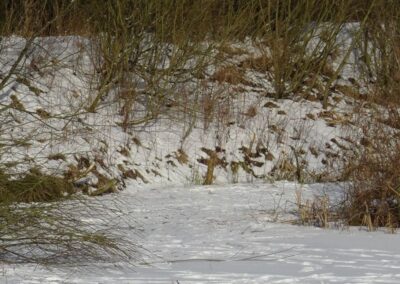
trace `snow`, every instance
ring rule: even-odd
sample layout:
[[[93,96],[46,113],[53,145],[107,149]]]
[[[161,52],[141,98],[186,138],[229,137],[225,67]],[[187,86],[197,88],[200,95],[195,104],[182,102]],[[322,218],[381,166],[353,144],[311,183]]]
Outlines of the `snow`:
[[[278,182],[273,184],[265,183],[224,185],[219,186],[141,187],[131,184],[122,193],[101,197],[104,204],[122,204],[123,211],[130,212],[118,230],[127,238],[135,239],[142,248],[142,258],[130,262],[86,263],[71,267],[59,265],[44,267],[36,265],[3,265],[0,271],[0,283],[181,283],[400,283],[400,269],[400,235],[383,231],[369,232],[361,228],[333,227],[329,229],[293,225],[291,221],[296,220],[295,207],[296,191],[301,190],[304,198],[311,198],[315,195],[327,194],[334,199],[340,198],[344,184],[300,184],[289,182]]]
[[[242,70],[250,84],[231,85],[210,80],[211,70],[205,81],[193,78],[187,83],[166,87],[178,106],[149,123],[133,127],[126,132],[118,125],[122,120],[120,104],[111,99],[119,90],[112,90],[104,103],[96,113],[87,113],[85,109],[97,93],[98,77],[96,63],[99,59],[94,50],[92,42],[87,37],[38,37],[18,70],[0,92],[0,105],[4,112],[0,125],[0,139],[6,146],[0,156],[0,163],[19,164],[8,171],[15,174],[23,173],[32,168],[37,168],[47,174],[65,175],[71,167],[79,166],[79,159],[84,158],[95,164],[97,171],[108,178],[118,180],[128,171],[140,172],[143,179],[137,177],[136,184],[193,184],[198,177],[202,178],[208,167],[198,159],[207,159],[208,155],[202,151],[203,147],[213,151],[218,147],[224,150],[221,158],[225,160],[228,166],[216,166],[215,173],[215,183],[250,182],[267,177],[271,179],[293,179],[293,171],[271,174],[272,169],[278,167],[283,162],[288,162],[295,166],[297,157],[302,166],[305,180],[314,182],[319,174],[324,180],[334,180],[340,172],[335,171],[332,165],[346,159],[350,155],[332,143],[333,138],[348,149],[352,149],[354,145],[345,140],[348,133],[352,134],[353,141],[357,142],[357,127],[350,124],[354,118],[350,116],[357,103],[339,93],[331,93],[329,111],[334,117],[320,115],[323,110],[320,102],[297,98],[276,100],[264,94],[273,91],[270,72],[261,73],[246,67]],[[27,41],[18,36],[3,39],[0,60],[1,73],[5,75]],[[231,44],[242,49],[244,53],[227,59],[226,64],[238,67],[243,60],[257,55],[261,52],[248,38],[246,42]],[[202,104],[208,97],[213,97],[215,106],[212,121],[207,122],[206,111],[201,110]],[[139,100],[132,112],[132,119],[141,118],[146,102]],[[138,92],[148,90],[144,78],[132,78],[138,81]],[[7,108],[12,102],[12,95],[26,110]],[[175,155],[181,149],[187,156],[187,163],[178,162]],[[245,114],[250,107],[254,107],[256,111],[254,118]],[[241,165],[235,174],[230,168],[233,162]],[[247,147],[254,157],[249,158],[240,148]],[[49,159],[53,154],[64,154],[65,159]],[[340,37],[349,41],[350,33],[346,29]],[[42,118],[37,112],[48,111],[49,118]],[[12,145],[14,140],[30,141],[21,145]],[[199,113],[192,114],[190,108],[200,108]],[[272,102],[277,106],[272,108],[264,106]],[[210,68],[217,69],[222,66],[211,64]],[[80,173],[85,173],[87,168],[79,168]],[[188,106],[190,99],[198,102]],[[262,148],[263,154],[258,153],[257,147]],[[39,65],[40,72],[36,71],[35,65]],[[125,150],[129,154],[122,154],[121,148]],[[141,145],[132,142],[136,138]],[[267,160],[266,153],[273,157]],[[21,76],[27,80],[21,82]],[[168,82],[174,79],[167,77]],[[189,111],[180,109],[186,107]]]
[[[361,103],[338,92],[330,93],[328,110],[322,109],[321,102],[297,98],[276,100],[265,94],[274,90],[270,74],[248,69],[241,70],[250,84],[229,85],[209,79],[220,66],[208,65],[204,82],[193,77],[186,85],[167,83],[174,80],[168,76],[159,82],[172,93],[171,100],[176,100],[178,106],[150,123],[134,127],[125,133],[117,123],[124,119],[119,113],[121,106],[111,99],[119,90],[110,91],[109,104],[103,104],[95,114],[82,111],[97,93],[96,65],[101,61],[94,53],[91,40],[81,37],[50,37],[36,39],[19,69],[0,91],[0,106],[4,114],[0,119],[0,141],[29,140],[29,145],[9,145],[0,156],[0,163],[25,161],[13,169],[17,174],[37,166],[46,173],[63,175],[69,166],[78,166],[80,157],[87,158],[89,166],[81,166],[75,184],[95,185],[100,177],[89,171],[95,167],[100,174],[120,181],[124,171],[138,171],[144,177],[126,181],[127,188],[117,194],[99,197],[99,201],[112,213],[122,212],[114,229],[124,239],[128,239],[140,246],[139,255],[126,262],[111,259],[107,262],[77,263],[73,266],[56,264],[45,267],[36,264],[0,265],[0,283],[249,283],[400,283],[400,236],[383,231],[369,232],[362,228],[349,228],[334,224],[328,229],[297,225],[296,197],[300,191],[304,200],[325,194],[333,202],[341,199],[345,184],[302,184],[291,182],[264,182],[294,177],[272,175],[273,168],[283,161],[294,163],[296,154],[304,164],[304,180],[316,181],[319,173],[329,173],[325,180],[335,179],[335,162],[349,157],[362,135],[361,128],[351,123],[358,119],[370,123],[369,110],[361,117],[352,117],[353,110]],[[221,157],[228,163],[243,163],[250,159],[242,148],[247,147],[253,155],[251,159],[262,166],[247,164],[252,174],[242,166],[235,174],[230,167],[217,166],[214,173],[216,185],[206,187],[197,185],[202,183],[207,167],[198,160],[209,158],[203,148],[213,151],[222,147]],[[9,70],[26,42],[22,37],[10,37],[0,43],[0,77]],[[208,96],[215,98],[216,111],[229,109],[225,115],[214,114],[214,121],[206,122],[205,112],[194,115],[179,109],[180,104],[185,107],[186,100],[199,97],[199,105]],[[352,86],[348,78],[359,79],[361,62],[358,49],[353,47],[337,83]],[[243,60],[264,54],[248,39],[231,45],[245,52],[227,60],[224,64],[239,67]],[[353,37],[359,26],[353,22],[338,33],[338,42],[343,47],[332,67],[338,67],[345,58],[345,50],[353,46]],[[131,119],[141,118],[147,102],[139,100]],[[137,76],[137,90],[144,93],[148,87],[144,77]],[[12,95],[23,105],[24,110],[7,108],[12,102]],[[187,163],[180,162],[176,154],[181,150],[187,155]],[[49,159],[50,154],[65,154],[65,160]],[[244,115],[249,107],[257,107],[254,117]],[[37,110],[49,111],[50,118],[41,118]],[[317,36],[310,44],[317,48],[320,41]],[[170,62],[165,58],[160,68],[168,66]],[[84,221],[96,224],[99,220],[93,218]],[[192,58],[185,67],[195,64]],[[310,95],[317,95],[317,90],[311,90]],[[274,157],[268,160],[266,153]],[[274,107],[265,107],[272,102]],[[267,152],[258,151],[258,146]],[[20,75],[28,81],[21,81]]]

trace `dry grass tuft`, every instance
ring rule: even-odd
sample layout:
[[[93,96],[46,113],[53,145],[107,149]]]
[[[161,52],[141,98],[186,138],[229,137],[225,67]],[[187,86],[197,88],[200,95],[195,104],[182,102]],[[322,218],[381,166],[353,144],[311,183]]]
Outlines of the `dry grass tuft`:
[[[301,190],[296,190],[296,204],[300,223],[304,225],[309,225],[316,226],[324,228],[329,228],[331,222],[337,221],[336,216],[332,207],[328,196],[315,196],[313,200],[303,200],[303,198]]]
[[[227,83],[232,85],[245,84],[246,82],[244,75],[237,67],[233,66],[228,66],[226,67],[222,67],[217,70],[211,77],[210,79],[219,83]]]
[[[11,178],[5,174],[0,174],[0,203],[5,202],[22,202],[26,203],[37,202],[46,202],[62,200],[74,193],[75,191],[72,183],[62,178],[43,174],[36,170],[27,174],[21,178]]]

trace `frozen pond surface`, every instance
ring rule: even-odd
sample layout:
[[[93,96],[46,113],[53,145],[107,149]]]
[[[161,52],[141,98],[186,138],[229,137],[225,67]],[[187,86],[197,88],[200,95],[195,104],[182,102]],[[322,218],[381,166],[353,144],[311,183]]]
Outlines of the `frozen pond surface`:
[[[292,225],[284,221],[296,218],[293,214],[296,191],[301,190],[304,197],[309,197],[315,194],[327,193],[335,199],[341,190],[336,185],[301,185],[283,182],[274,184],[254,184],[201,187],[149,188],[129,188],[120,194],[103,198],[107,202],[120,199],[130,214],[124,217],[126,226],[121,227],[121,233],[136,240],[148,251],[135,267],[128,263],[87,263],[86,266],[72,267],[55,266],[48,269],[39,266],[29,265],[3,266],[0,270],[0,283],[203,283],[400,283],[400,235],[381,232],[370,233],[358,228],[344,229],[323,229]]]

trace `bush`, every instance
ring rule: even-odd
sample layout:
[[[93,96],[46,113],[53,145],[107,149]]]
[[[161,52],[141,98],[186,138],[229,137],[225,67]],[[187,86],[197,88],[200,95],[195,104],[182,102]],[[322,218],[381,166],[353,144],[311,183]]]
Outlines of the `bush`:
[[[18,179],[12,179],[4,173],[0,173],[0,262],[12,263],[29,262],[48,264],[54,264],[55,262],[72,263],[83,261],[103,259],[109,257],[124,257],[131,250],[130,241],[124,241],[123,249],[116,235],[109,232],[107,227],[102,226],[104,205],[97,202],[92,197],[88,203],[85,198],[77,198],[66,200],[66,196],[71,196],[73,192],[73,187],[70,183],[63,179],[35,172]],[[99,224],[95,226],[82,220],[86,218],[93,218],[94,215],[99,220]]]
[[[371,229],[379,227],[399,228],[400,222],[400,140],[387,131],[381,130],[368,138],[363,138],[363,143],[367,146],[360,152],[358,158],[349,166],[352,168],[350,177],[352,182],[348,194],[347,199],[342,209],[344,218],[346,219],[349,225],[363,225],[367,226]]]
[[[93,217],[93,204],[85,208],[81,200],[67,203],[36,203],[23,205],[19,204],[0,204],[0,262],[11,263],[39,263],[44,264],[67,263],[75,263],[98,260],[104,260],[108,258],[125,258],[128,253],[133,253],[130,241],[122,241],[105,228],[96,228],[80,219]],[[79,216],[70,212],[79,211]]]
[[[11,202],[23,202],[27,203],[34,202],[42,202],[59,201],[74,193],[74,187],[72,183],[62,178],[43,174],[37,171],[33,171],[20,178],[12,179],[7,175],[3,173],[0,173],[0,203]]]

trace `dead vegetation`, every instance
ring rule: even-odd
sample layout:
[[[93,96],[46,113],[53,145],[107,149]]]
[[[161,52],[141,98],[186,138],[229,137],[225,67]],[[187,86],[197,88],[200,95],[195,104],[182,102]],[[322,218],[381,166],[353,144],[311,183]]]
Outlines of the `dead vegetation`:
[[[42,174],[38,171],[33,170],[29,173],[21,178],[16,178],[12,179],[4,173],[0,174],[0,203],[9,202],[20,202],[25,203],[58,201],[71,195],[75,192],[73,184],[61,178]]]
[[[245,80],[244,76],[237,67],[233,66],[226,66],[228,67],[223,67],[219,69],[212,75],[210,79],[219,83],[226,83],[231,85],[246,84],[246,80]]]
[[[400,145],[397,139],[393,139],[391,132],[393,131],[386,127],[378,128],[371,126],[368,130],[368,138],[364,138],[364,142],[368,139],[368,143],[363,149],[358,151],[356,158],[349,162],[348,166],[351,170],[350,178],[353,185],[349,191],[348,198],[344,208],[344,212],[346,219],[350,225],[362,225],[366,226],[370,229],[381,227],[398,228],[400,224],[400,166],[399,162],[400,158]]]
[[[6,263],[38,263],[48,265],[58,263],[66,264],[94,260],[103,260],[117,257],[121,259],[126,257],[128,251],[134,254],[133,245],[129,242],[122,243],[114,235],[105,228],[95,228],[84,222],[82,218],[91,216],[97,212],[97,217],[101,219],[101,210],[105,208],[93,200],[86,204],[85,199],[70,199],[75,192],[74,184],[62,178],[45,175],[37,171],[34,171],[22,177],[12,177],[0,172],[0,261]],[[80,213],[74,215],[74,211]]]
[[[61,121],[68,121],[65,126],[81,120],[77,113],[98,113],[106,106],[115,105],[120,119],[117,124],[128,134],[133,133],[132,142],[139,148],[145,148],[135,132],[141,126],[167,118],[188,121],[182,140],[182,145],[198,120],[202,120],[205,132],[215,126],[224,131],[232,125],[241,124],[238,114],[246,116],[245,120],[257,119],[267,110],[282,116],[288,115],[277,103],[280,99],[304,99],[321,104],[325,110],[305,114],[305,118],[316,122],[321,119],[331,128],[351,126],[358,130],[355,115],[361,120],[366,116],[356,111],[350,115],[335,112],[334,105],[343,102],[363,101],[367,104],[379,104],[388,114],[377,117],[371,123],[382,127],[364,129],[367,135],[352,145],[354,156],[344,161],[340,176],[352,183],[345,205],[336,211],[328,207],[329,200],[318,199],[312,204],[299,203],[301,222],[326,227],[331,215],[340,216],[351,225],[367,225],[370,229],[382,226],[397,228],[400,222],[399,197],[399,134],[392,129],[399,129],[400,52],[399,43],[399,2],[378,0],[370,1],[269,1],[247,0],[217,1],[204,0],[198,1],[46,1],[31,0],[27,1],[3,1],[0,5],[0,31],[2,36],[19,35],[26,41],[14,64],[0,72],[0,91],[5,90],[13,80],[36,97],[45,97],[45,92],[34,84],[34,77],[41,78],[62,66],[59,58],[48,59],[35,56],[24,69],[22,61],[30,55],[35,38],[52,35],[83,35],[93,41],[91,58],[95,71],[90,79],[90,98],[74,93],[75,100],[82,99],[82,105],[67,114],[58,115]],[[106,167],[103,157],[88,159],[82,154],[65,172],[65,179],[33,171],[15,179],[0,176],[0,200],[23,202],[57,201],[75,193],[74,182],[89,174],[95,175],[98,180],[96,187],[84,183],[81,191],[97,196],[117,191],[117,180],[100,171]],[[235,181],[241,171],[254,178],[324,181],[323,175],[308,172],[301,148],[293,148],[291,153],[274,155],[267,146],[256,147],[254,140],[250,145],[241,145],[239,158],[228,162],[222,150],[201,149],[207,156],[196,161],[206,166],[206,174],[195,177],[205,184],[212,184],[215,180],[215,169],[219,167],[231,171]],[[17,114],[24,114],[37,120],[43,128],[56,117],[51,105],[31,111],[20,95],[11,94],[6,105],[1,105],[1,126],[9,125],[8,130],[23,123]],[[265,92],[267,97],[278,100],[249,105],[239,110],[234,108],[239,96],[245,91],[260,92],[259,84],[249,77],[254,74],[271,83],[272,91]],[[12,141],[0,141],[0,155],[13,147],[30,147],[34,139],[47,143],[52,139],[69,137],[67,127],[58,131],[51,129],[51,139],[33,137],[30,133]],[[351,149],[339,140],[329,142],[324,152],[310,145],[309,152],[323,164],[330,165],[341,158],[335,148],[345,154]],[[361,79],[341,78],[341,73],[354,49],[360,50]],[[165,158],[168,165],[189,167],[194,158],[188,156],[183,147]],[[353,42],[347,47],[339,46],[337,40],[345,23],[359,22],[359,27],[354,30]],[[145,172],[131,165],[120,164],[118,168],[123,177],[147,183]],[[285,127],[270,123],[266,127],[278,137],[277,144],[285,145],[285,139],[301,140],[301,133],[287,137]],[[68,162],[68,157],[63,153],[44,155],[52,162]],[[127,159],[133,159],[130,147],[123,147],[117,152]],[[233,42],[242,43],[246,41],[256,53],[234,46]],[[269,172],[258,174],[257,169],[263,167],[268,161],[274,164]],[[91,126],[80,123],[81,132],[92,133]],[[18,165],[5,162],[0,168],[7,170]],[[184,90],[189,81],[194,89]],[[215,67],[210,75],[205,71],[210,67]],[[337,84],[338,79],[344,80],[348,84]],[[148,171],[161,175],[155,168]],[[7,49],[0,45],[0,54]],[[383,135],[379,134],[382,128],[386,129]],[[107,153],[107,144],[101,148]]]

